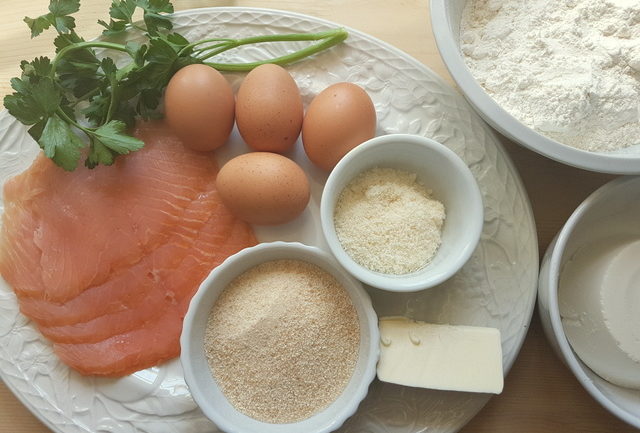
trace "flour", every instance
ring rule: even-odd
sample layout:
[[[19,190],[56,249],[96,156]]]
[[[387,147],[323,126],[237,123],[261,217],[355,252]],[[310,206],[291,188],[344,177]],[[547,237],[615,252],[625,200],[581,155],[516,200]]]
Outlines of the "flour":
[[[463,14],[461,25],[461,47],[465,60],[473,75],[489,94],[510,114],[538,132],[564,144],[589,151],[611,151],[640,143],[640,0],[469,0]]]

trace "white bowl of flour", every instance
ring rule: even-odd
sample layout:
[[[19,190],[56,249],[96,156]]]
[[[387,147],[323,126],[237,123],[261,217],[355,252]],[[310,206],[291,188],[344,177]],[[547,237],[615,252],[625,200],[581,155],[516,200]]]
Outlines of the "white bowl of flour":
[[[431,16],[436,42],[447,68],[470,103],[488,123],[509,138],[541,154],[563,163],[588,170],[616,174],[640,174],[640,4],[634,0],[583,0],[559,1],[537,0],[526,2],[515,0],[431,0]]]

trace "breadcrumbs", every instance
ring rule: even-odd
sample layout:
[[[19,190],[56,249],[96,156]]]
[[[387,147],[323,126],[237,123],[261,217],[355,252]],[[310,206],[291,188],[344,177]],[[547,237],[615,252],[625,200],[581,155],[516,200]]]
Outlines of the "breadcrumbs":
[[[306,419],[326,407],[337,398],[350,380],[358,358],[360,334],[357,312],[346,290],[332,275],[315,265],[300,260],[277,260],[260,264],[236,278],[222,293],[212,309],[205,334],[205,353],[214,377],[226,397],[235,408],[252,418],[269,423],[290,423]]]

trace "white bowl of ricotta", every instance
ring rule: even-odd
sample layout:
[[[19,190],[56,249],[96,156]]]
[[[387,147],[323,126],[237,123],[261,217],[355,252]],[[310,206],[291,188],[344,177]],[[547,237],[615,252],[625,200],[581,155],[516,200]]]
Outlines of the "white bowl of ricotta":
[[[550,245],[542,261],[539,279],[538,304],[544,330],[553,347],[581,384],[599,403],[619,418],[640,429],[640,260],[640,177],[621,177],[603,186],[587,198],[575,211]]]
[[[433,31],[439,51],[448,70],[463,94],[483,119],[502,134],[529,149],[565,164],[592,171],[616,174],[640,174],[640,106],[637,102],[640,91],[640,32],[638,25],[625,25],[640,13],[638,2],[618,0],[591,7],[586,0],[559,3],[540,0],[528,3],[517,0],[486,1],[470,0],[430,0],[430,8]],[[467,18],[472,2],[479,5],[472,18]]]
[[[329,175],[322,195],[320,209],[323,234],[333,254],[345,269],[365,284],[385,290],[400,292],[418,291],[438,285],[451,277],[468,261],[479,241],[484,221],[482,196],[474,176],[463,160],[450,149],[435,141],[422,136],[406,134],[390,134],[376,137],[359,145],[342,158]]]

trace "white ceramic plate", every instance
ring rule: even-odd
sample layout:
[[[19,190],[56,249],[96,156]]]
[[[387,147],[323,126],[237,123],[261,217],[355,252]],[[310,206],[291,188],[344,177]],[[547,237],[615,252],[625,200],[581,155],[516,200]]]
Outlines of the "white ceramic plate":
[[[379,119],[378,134],[403,133],[421,134],[447,145],[469,165],[480,186],[484,201],[485,219],[481,242],[468,263],[446,283],[424,292],[400,294],[369,289],[378,315],[403,315],[433,322],[497,327],[501,330],[505,372],[510,368],[526,335],[534,304],[538,270],[537,238],[529,202],[517,173],[492,131],[457,92],[426,67],[397,49],[364,34],[351,30],[349,40],[331,51],[289,67],[301,90],[306,105],[322,89],[336,81],[352,81],[366,88],[375,104]],[[48,344],[20,313],[12,290],[0,280],[0,375],[17,396],[51,429],[59,433],[93,432],[203,433],[218,431],[196,407],[183,380],[181,367],[177,360],[117,380],[82,377],[59,362]],[[396,386],[375,381],[356,414],[341,428],[341,432],[397,433],[456,432],[489,400],[490,395],[434,391]],[[175,25],[192,41],[213,34],[220,37],[239,37],[253,34],[321,31],[338,25],[295,13],[258,9],[236,8],[196,9],[176,14]],[[312,185],[312,200],[301,219],[285,226],[256,231],[260,240],[298,241],[326,249],[319,223],[319,201],[326,175],[310,166],[299,144],[292,155],[308,172]],[[0,182],[25,168],[37,150],[23,127],[3,111],[0,115]],[[251,60],[281,54],[301,44],[253,47],[228,54],[228,60]],[[232,141],[220,155],[222,161],[245,149],[235,131]],[[228,75],[236,89],[242,74]]]

